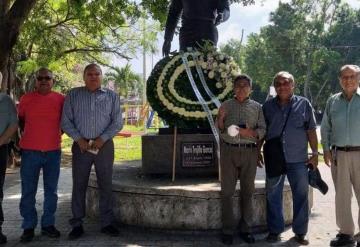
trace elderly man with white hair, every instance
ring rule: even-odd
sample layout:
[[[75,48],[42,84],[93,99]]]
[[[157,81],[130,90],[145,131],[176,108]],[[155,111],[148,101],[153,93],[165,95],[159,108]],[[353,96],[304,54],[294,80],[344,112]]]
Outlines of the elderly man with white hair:
[[[359,88],[360,74],[360,67],[356,65],[344,65],[340,70],[339,79],[342,91],[333,95],[328,99],[321,125],[321,136],[325,163],[331,167],[332,176],[336,193],[335,197],[336,223],[339,228],[339,232],[334,239],[330,242],[330,246],[343,246],[355,243],[353,237],[355,228],[351,210],[352,187],[359,204],[360,200],[360,171],[359,167],[360,153],[360,92]],[[360,241],[358,241],[356,246],[360,246]],[[357,224],[360,226],[360,217]]]
[[[0,120],[1,118],[0,125],[0,245],[7,242],[6,236],[2,234],[1,228],[4,218],[2,207],[3,195],[3,188],[7,163],[8,153],[8,144],[9,140],[13,134],[17,131],[18,126],[17,115],[16,109],[13,101],[7,94],[0,92]],[[0,72],[0,84],[2,80],[2,75]]]

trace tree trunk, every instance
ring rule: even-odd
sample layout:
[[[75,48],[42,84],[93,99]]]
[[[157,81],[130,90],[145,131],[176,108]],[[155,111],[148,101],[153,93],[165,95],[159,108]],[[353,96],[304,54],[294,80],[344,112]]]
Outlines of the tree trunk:
[[[8,85],[13,83],[9,80],[11,80],[11,76],[9,77],[8,69],[9,67],[9,59],[11,55],[12,50],[16,43],[20,33],[20,29],[23,23],[25,22],[29,15],[37,0],[18,0],[14,1],[10,9],[10,0],[2,0],[0,4],[0,67],[0,71],[5,75],[2,82],[0,83],[1,85],[0,89],[9,91],[12,88]]]

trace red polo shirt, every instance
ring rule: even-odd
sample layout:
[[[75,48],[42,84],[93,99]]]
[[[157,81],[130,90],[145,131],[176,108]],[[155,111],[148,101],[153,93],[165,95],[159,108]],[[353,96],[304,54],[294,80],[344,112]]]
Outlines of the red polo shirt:
[[[46,95],[42,95],[37,92],[31,92],[22,96],[18,108],[19,119],[25,121],[24,131],[20,141],[20,148],[25,149],[43,151],[49,151],[61,149],[61,133],[60,124],[62,111],[64,100],[64,96],[55,92],[51,92]]]

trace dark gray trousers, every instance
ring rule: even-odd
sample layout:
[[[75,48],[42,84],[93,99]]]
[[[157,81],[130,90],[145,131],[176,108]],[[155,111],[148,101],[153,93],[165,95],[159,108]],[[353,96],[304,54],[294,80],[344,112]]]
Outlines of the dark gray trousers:
[[[251,227],[253,220],[253,195],[255,188],[254,184],[257,166],[257,147],[251,148],[237,147],[229,146],[223,143],[221,146],[221,201],[222,211],[222,229],[224,234],[233,234],[237,226],[237,222],[235,220],[233,209],[233,198],[235,191],[237,180],[240,179],[240,194],[239,198],[240,214],[240,228],[241,232],[251,232]]]
[[[95,167],[96,174],[100,197],[99,200],[99,204],[101,223],[101,228],[113,223],[114,217],[112,207],[112,180],[114,156],[114,145],[113,140],[108,140],[99,151],[97,155],[92,154],[88,152],[81,153],[80,149],[77,143],[74,142],[72,149],[72,173],[73,179],[72,202],[71,204],[73,216],[69,223],[74,227],[78,226],[82,224],[82,220],[85,216],[86,202],[86,193],[90,174],[93,163]]]

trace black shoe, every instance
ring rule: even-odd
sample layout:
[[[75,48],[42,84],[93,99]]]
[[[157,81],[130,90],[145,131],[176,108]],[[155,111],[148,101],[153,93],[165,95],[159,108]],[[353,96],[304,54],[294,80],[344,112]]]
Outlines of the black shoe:
[[[74,227],[71,232],[70,232],[68,236],[69,240],[73,240],[77,239],[83,235],[84,233],[84,231],[82,225],[76,227]]]
[[[24,243],[32,241],[34,237],[34,229],[32,228],[28,228],[30,229],[24,229],[23,233],[20,238],[20,242]]]
[[[7,238],[0,230],[0,244],[4,244],[7,243]]]
[[[226,245],[232,245],[233,243],[233,236],[229,234],[222,234],[221,239],[222,243]]]
[[[331,246],[343,246],[352,244],[352,246],[355,242],[352,236],[347,234],[338,233],[335,238],[331,240],[330,245]]]
[[[309,241],[310,240],[306,239],[306,235],[304,234],[295,234],[294,239],[295,241],[301,245],[309,245]]]
[[[120,232],[119,231],[114,225],[111,224],[105,227],[101,228],[101,233],[108,234],[106,235],[117,237],[115,236],[119,236]]]
[[[255,243],[255,239],[253,235],[251,234],[253,233],[245,232],[240,232],[240,234],[239,235],[241,239],[247,243],[248,243],[250,244]]]
[[[281,240],[280,235],[281,234],[273,233],[269,233],[267,237],[266,236],[266,241],[270,243],[274,243],[279,241]]]
[[[60,233],[55,227],[55,226],[51,225],[53,226],[42,227],[41,233],[43,233],[41,234],[49,237],[52,238],[58,238],[60,237]]]
[[[357,241],[357,245],[355,246],[360,247],[360,241]]]

